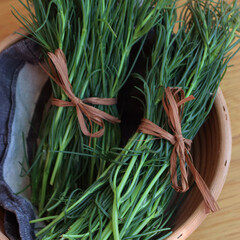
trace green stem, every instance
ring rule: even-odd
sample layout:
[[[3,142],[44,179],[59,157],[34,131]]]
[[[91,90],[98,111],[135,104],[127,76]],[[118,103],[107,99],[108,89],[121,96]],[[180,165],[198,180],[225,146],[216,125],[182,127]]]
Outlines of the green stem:
[[[120,240],[120,236],[118,220],[118,210],[119,212],[117,201],[117,195],[115,191],[114,194],[114,199],[113,203],[112,216],[112,224],[113,232],[114,240]]]
[[[58,216],[47,216],[49,217],[44,217],[39,219],[35,219],[28,222],[31,224],[41,222],[51,220],[57,217]]]
[[[198,82],[199,77],[202,72],[203,67],[207,64],[206,63],[208,55],[208,48],[206,44],[205,44],[203,56],[198,70],[197,75],[195,75],[195,76],[192,83],[191,83],[190,87],[187,92],[186,97],[186,98],[190,96],[195,88],[196,88],[197,84],[199,84],[199,80]]]
[[[50,156],[50,152],[48,152],[47,155],[45,162],[45,164],[43,176],[41,192],[39,207],[39,212],[42,212],[42,210],[44,207],[44,205],[46,197],[46,192],[48,179],[51,165]]]
[[[60,144],[59,149],[60,152],[58,153],[55,165],[53,171],[50,181],[50,185],[53,185],[58,171],[61,165],[61,160],[62,162],[63,155],[62,151],[64,151],[70,140],[69,137],[70,132],[72,131],[73,118],[73,116],[68,124],[64,137],[61,143]],[[56,149],[55,147],[54,149]]]
[[[131,197],[126,200],[128,201],[125,202],[121,208],[121,210],[122,214],[121,214],[120,218],[124,218],[125,216],[128,212],[132,205],[130,204],[133,202],[134,202],[139,194],[139,192],[143,185],[143,180],[141,180],[136,187],[131,195]],[[111,235],[113,231],[113,226],[112,219],[105,228],[102,235],[102,240],[107,240]]]
[[[159,204],[162,199],[163,198],[159,197],[158,196],[163,193],[167,184],[167,182],[165,182],[161,187],[156,194],[156,197],[157,199],[154,204],[150,213],[149,212],[149,217],[144,220],[135,230],[131,235],[135,235],[140,233],[151,220],[155,218],[157,213],[156,214],[157,207],[158,209]]]
[[[132,221],[135,216],[141,207],[141,206],[149,193],[153,187],[154,185],[158,180],[163,173],[167,168],[170,165],[167,163],[165,163],[161,168],[159,172],[156,174],[151,182],[148,186],[147,188],[138,202],[131,215],[127,222],[123,228],[125,231],[121,231],[121,232],[120,236],[123,237],[125,232],[127,228],[128,228]]]
[[[125,172],[124,176],[123,176],[121,181],[118,187],[117,188],[118,195],[120,198],[120,196],[125,185],[132,170],[135,164],[137,159],[138,159],[138,156],[133,156],[128,166],[126,171]],[[144,133],[139,139],[139,141],[138,141],[136,149],[137,149],[142,145],[142,141],[143,141],[145,137]],[[118,166],[117,170],[119,170],[115,172],[118,172],[120,170],[121,166]],[[135,135],[134,136],[135,138]]]

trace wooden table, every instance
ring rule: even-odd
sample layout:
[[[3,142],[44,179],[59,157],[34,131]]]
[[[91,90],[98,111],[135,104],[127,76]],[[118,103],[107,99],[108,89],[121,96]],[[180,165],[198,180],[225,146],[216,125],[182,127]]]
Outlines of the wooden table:
[[[222,192],[218,200],[219,205],[221,209],[219,212],[208,216],[201,226],[192,234],[189,240],[217,240],[233,240],[240,239],[240,103],[240,51],[231,61],[234,67],[229,68],[227,73],[221,85],[222,90],[226,100],[231,119],[233,141],[232,158],[227,179]],[[0,0],[0,41],[20,27],[20,25],[10,12],[11,4],[15,6],[19,11],[23,11],[23,7],[18,2],[18,0]],[[0,233],[0,239],[3,240]]]

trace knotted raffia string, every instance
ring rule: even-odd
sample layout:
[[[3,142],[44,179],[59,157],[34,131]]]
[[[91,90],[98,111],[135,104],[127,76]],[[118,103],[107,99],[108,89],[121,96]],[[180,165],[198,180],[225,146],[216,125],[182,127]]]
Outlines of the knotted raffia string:
[[[213,212],[220,210],[214,198],[211,193],[206,184],[194,166],[192,161],[192,157],[190,151],[192,141],[183,137],[181,129],[181,122],[183,114],[184,108],[184,103],[194,99],[193,95],[185,98],[184,91],[179,88],[172,88],[168,87],[165,91],[166,97],[163,96],[162,101],[164,108],[168,118],[169,125],[173,133],[173,135],[168,132],[147,119],[142,119],[141,123],[139,127],[139,131],[145,134],[151,135],[168,140],[174,147],[170,159],[170,173],[172,181],[172,185],[174,189],[178,192],[185,192],[189,189],[187,169],[186,168],[185,163],[187,163],[187,167],[192,173],[196,183],[204,199],[205,204],[206,208],[206,212],[212,211]],[[177,175],[177,158],[179,158],[181,175],[181,185],[178,184]]]
[[[40,64],[43,69],[55,82],[62,89],[69,99],[71,101],[66,101],[54,98],[52,100],[52,105],[60,107],[76,107],[77,115],[81,130],[83,134],[90,137],[90,140],[92,137],[96,138],[101,137],[104,133],[104,120],[114,124],[121,122],[118,118],[104,112],[94,107],[87,104],[86,103],[101,105],[113,105],[117,103],[117,100],[114,98],[99,98],[95,97],[87,98],[81,100],[74,95],[71,84],[68,77],[68,73],[66,57],[61,49],[56,49],[55,54],[50,52],[48,54],[48,58],[49,56],[48,62],[50,69],[51,73],[42,65]],[[101,127],[99,131],[92,133],[92,121]],[[89,122],[91,129],[91,133],[88,129],[85,122],[84,115],[86,116]]]

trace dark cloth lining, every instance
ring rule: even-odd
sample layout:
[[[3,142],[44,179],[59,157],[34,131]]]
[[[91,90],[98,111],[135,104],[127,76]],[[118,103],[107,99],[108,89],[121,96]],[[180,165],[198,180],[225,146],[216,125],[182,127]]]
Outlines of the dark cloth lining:
[[[16,104],[15,105],[16,93],[16,86],[19,73],[27,61],[29,64],[37,64],[39,60],[37,56],[40,56],[40,47],[32,41],[28,39],[24,39],[4,51],[0,55],[0,205],[4,210],[5,215],[4,222],[5,231],[7,236],[10,240],[30,240],[35,239],[34,230],[34,226],[30,225],[29,221],[35,218],[32,205],[28,201],[21,197],[14,194],[3,178],[3,167],[9,148],[11,141],[11,137],[12,125],[14,117]],[[33,154],[32,150],[36,142],[37,138],[36,130],[38,130],[40,126],[39,122],[33,121],[37,124],[31,128],[27,137],[28,151],[32,158]],[[33,119],[41,119],[40,115],[42,115],[44,102],[48,99],[50,92],[48,90],[48,95],[40,97],[34,114]],[[35,134],[33,134],[33,129],[34,127]],[[47,87],[49,90],[49,81]]]

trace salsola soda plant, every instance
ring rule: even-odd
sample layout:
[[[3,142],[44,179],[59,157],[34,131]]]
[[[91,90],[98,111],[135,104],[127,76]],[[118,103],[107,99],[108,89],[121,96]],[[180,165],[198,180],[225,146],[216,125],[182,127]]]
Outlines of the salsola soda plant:
[[[238,33],[240,22],[240,15],[236,0],[231,6],[222,1],[187,1],[181,12],[178,22],[175,3],[156,2],[154,7],[147,1],[141,1],[141,5],[128,1],[95,1],[77,2],[53,1],[49,3],[34,1],[36,16],[31,12],[32,23],[22,18],[27,29],[44,48],[44,55],[61,47],[67,59],[68,77],[75,95],[80,99],[95,96],[101,98],[115,98],[129,76],[135,80],[139,94],[135,97],[142,103],[143,119],[137,131],[127,142],[123,148],[119,147],[120,131],[118,126],[105,123],[105,134],[100,138],[92,138],[89,146],[89,138],[84,136],[79,126],[76,111],[73,107],[52,107],[46,118],[41,131],[41,142],[31,172],[34,204],[40,200],[39,211],[47,217],[36,221],[47,220],[47,225],[36,234],[39,239],[152,239],[160,234],[162,239],[171,233],[167,224],[176,208],[169,206],[174,189],[184,192],[189,188],[185,171],[189,167],[204,197],[208,210],[215,211],[218,207],[205,186],[201,189],[202,183],[189,159],[190,143],[206,119],[215,99],[218,87],[226,71],[228,62],[234,54],[233,48],[240,43]],[[145,56],[144,75],[134,70],[139,54]],[[55,98],[67,101],[66,93],[53,82],[53,92]],[[149,30],[154,31],[153,42],[149,51],[144,54],[144,46]],[[137,42],[140,46],[134,62],[129,62],[129,56],[132,48]],[[118,116],[116,106],[106,107],[96,106],[114,116]],[[180,142],[184,147],[184,157],[180,154],[172,156]],[[100,129],[93,124],[92,131],[96,132]],[[174,33],[174,28],[178,23],[178,30]],[[170,115],[174,115],[178,119],[172,120]],[[80,15],[85,21],[77,20]],[[55,71],[52,65],[51,75]]]

